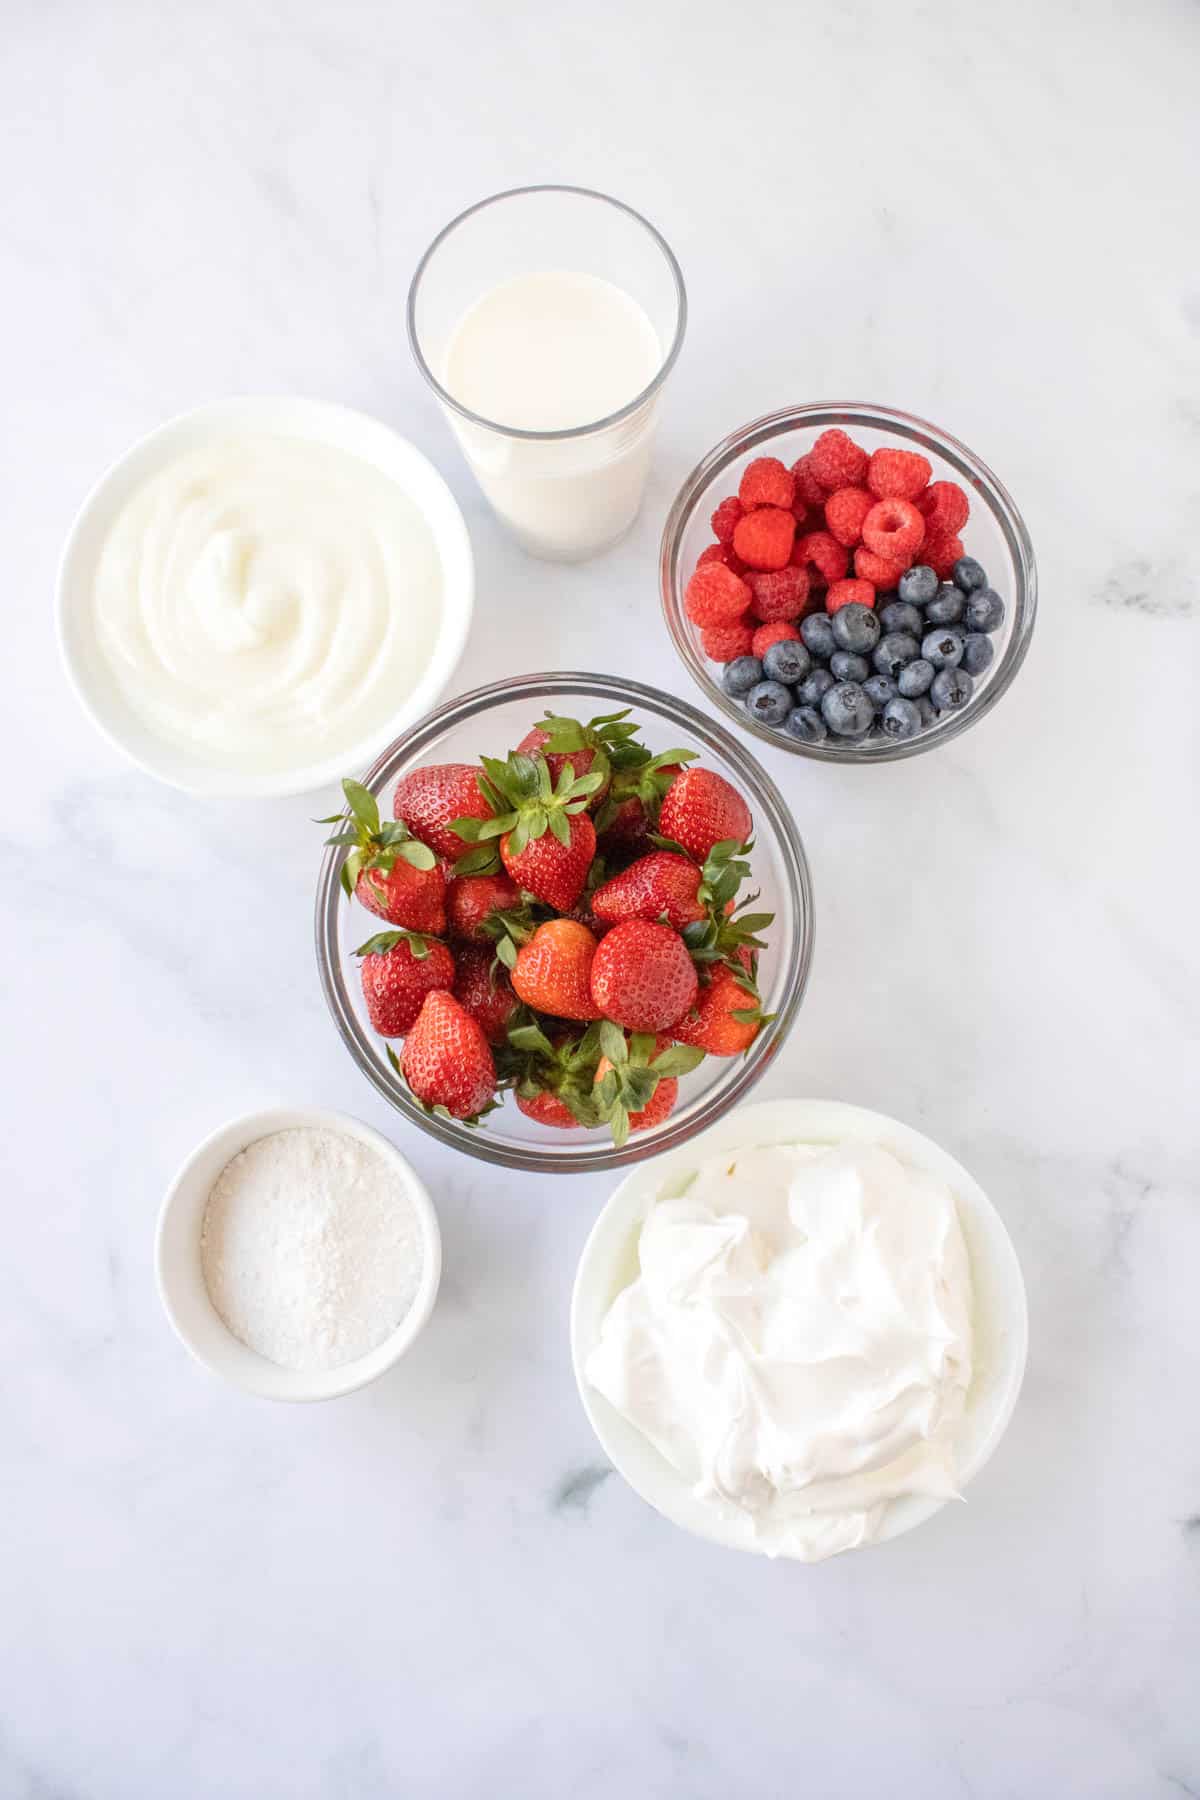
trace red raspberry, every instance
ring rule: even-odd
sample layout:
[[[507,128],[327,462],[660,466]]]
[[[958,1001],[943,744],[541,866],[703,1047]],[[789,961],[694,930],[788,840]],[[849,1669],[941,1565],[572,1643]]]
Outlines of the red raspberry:
[[[866,484],[877,498],[899,498],[914,500],[926,486],[932,473],[932,466],[925,457],[917,453],[893,448],[882,448],[871,455]]]
[[[821,433],[814,445],[811,454],[811,470],[828,494],[842,487],[853,487],[862,485],[867,474],[869,461],[867,452],[854,443],[843,430],[835,428]]]
[[[848,550],[836,541],[827,531],[815,531],[807,534],[800,540],[798,547],[803,566],[812,565],[827,584],[845,578],[849,564]]]
[[[916,504],[926,521],[926,528],[928,532],[951,535],[959,533],[968,520],[970,508],[966,493],[955,483],[944,480],[932,483],[917,499]]]
[[[825,609],[828,614],[833,614],[843,606],[855,602],[868,607],[875,607],[875,590],[872,584],[864,579],[844,579],[832,583],[826,596]]]
[[[736,574],[741,575],[746,566],[733,550],[731,545],[723,543],[714,543],[702,551],[697,561],[697,569],[706,563],[715,562],[720,563],[729,568]]]
[[[730,496],[722,500],[711,516],[710,524],[715,537],[722,544],[731,545],[735,527],[743,512],[742,504],[736,496]]]
[[[862,524],[862,539],[867,548],[880,557],[910,566],[925,536],[925,522],[917,508],[910,502],[902,499],[886,499],[874,505]]]
[[[752,597],[748,584],[721,563],[711,562],[697,568],[686,587],[684,600],[685,612],[692,622],[702,627],[733,623],[745,613]]]
[[[753,637],[751,626],[747,623],[735,622],[731,624],[709,626],[701,632],[701,643],[705,653],[712,660],[722,663],[731,661],[737,657],[750,654]]]
[[[933,569],[940,579],[947,580],[952,574],[954,565],[965,553],[960,537],[954,534],[928,532],[921,553],[922,562]]]
[[[772,644],[786,640],[798,640],[799,633],[794,624],[783,620],[776,620],[759,626],[753,633],[750,653],[760,660]]]
[[[875,504],[874,498],[866,488],[848,487],[834,491],[826,502],[824,512],[825,523],[830,533],[840,544],[851,548],[861,541],[864,520]]]
[[[792,465],[791,472],[795,482],[795,494],[794,505],[798,508],[802,504],[811,511],[818,512],[822,511],[827,491],[812,471],[812,453],[808,452]]]
[[[750,611],[751,616],[761,622],[796,619],[802,614],[808,596],[809,584],[807,572],[803,568],[789,566],[775,572],[751,574],[749,581],[753,595]]]
[[[795,501],[795,479],[782,462],[776,457],[761,457],[752,461],[743,473],[739,487],[738,500],[745,511],[767,506],[790,510]]]
[[[795,522],[790,511],[767,506],[744,515],[735,529],[734,550],[750,568],[760,570],[778,570],[788,563],[795,535]]]
[[[910,565],[911,560],[895,560],[880,556],[865,546],[861,546],[855,551],[854,564],[856,576],[871,583],[875,588],[886,592],[896,588],[902,575]]]

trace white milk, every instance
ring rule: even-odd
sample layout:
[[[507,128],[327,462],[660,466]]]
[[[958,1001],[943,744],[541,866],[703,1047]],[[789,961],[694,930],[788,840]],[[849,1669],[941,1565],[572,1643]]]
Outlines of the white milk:
[[[650,385],[662,365],[663,351],[657,333],[642,307],[619,287],[596,277],[560,269],[521,275],[489,290],[465,312],[450,336],[442,373],[443,385],[456,401],[497,426],[491,431],[451,414],[452,423],[480,484],[502,521],[532,554],[559,560],[579,560],[609,546],[627,530],[637,513],[647,475],[657,394],[616,425],[575,437],[519,438],[510,432],[563,433],[594,424],[623,409]]]

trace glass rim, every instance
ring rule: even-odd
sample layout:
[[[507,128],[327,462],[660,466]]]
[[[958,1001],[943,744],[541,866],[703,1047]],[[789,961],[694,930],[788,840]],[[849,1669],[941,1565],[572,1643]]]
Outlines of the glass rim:
[[[567,184],[533,184],[497,192],[474,203],[450,220],[431,241],[418,263],[409,286],[406,304],[406,328],[411,352],[419,371],[445,407],[471,423],[502,436],[533,442],[551,442],[581,438],[607,429],[633,415],[659,391],[678,358],[685,334],[688,312],[686,288],[679,263],[665,237],[644,216],[628,204],[598,190]],[[435,376],[421,348],[416,321],[417,299],[422,279],[436,253],[454,231],[479,212],[500,202],[540,194],[570,195],[607,204],[637,222],[653,240],[665,259],[674,285],[676,300],[676,322],[672,342],[653,378],[631,401],[609,415],[579,426],[547,430],[536,430],[509,426],[476,413],[452,395]]]
[[[315,948],[321,987],[339,1035],[359,1069],[394,1110],[444,1144],[482,1160],[531,1173],[591,1173],[624,1167],[684,1144],[728,1113],[770,1067],[792,1026],[807,987],[815,941],[813,885],[802,837],[780,790],[749,749],[720,723],[678,697],[620,677],[568,670],[509,677],[465,693],[439,707],[393,743],[360,779],[372,792],[381,781],[389,781],[446,734],[497,705],[571,695],[646,706],[692,732],[745,783],[758,834],[766,824],[773,837],[795,923],[791,940],[780,944],[780,994],[772,1018],[742,1057],[719,1059],[729,1065],[722,1079],[682,1117],[673,1115],[651,1133],[633,1137],[620,1149],[608,1141],[540,1146],[489,1138],[486,1123],[474,1129],[425,1111],[375,1053],[350,999],[341,957],[339,925],[344,895],[339,881],[345,848],[328,847],[318,876],[315,906]]]
[[[836,764],[873,764],[910,758],[953,741],[992,710],[1013,682],[1028,652],[1036,615],[1038,583],[1035,556],[1027,526],[1010,493],[988,465],[961,440],[922,417],[876,403],[841,401],[798,404],[762,416],[724,436],[696,465],[682,483],[666,519],[660,544],[659,571],[662,612],[673,646],[702,694],[742,730],[783,752]],[[1015,579],[1011,634],[987,681],[966,706],[910,740],[879,738],[806,744],[758,723],[745,708],[726,695],[697,651],[683,608],[683,582],[680,560],[684,534],[710,483],[748,452],[768,448],[773,439],[792,430],[857,425],[891,433],[940,457],[982,497],[1009,550]]]

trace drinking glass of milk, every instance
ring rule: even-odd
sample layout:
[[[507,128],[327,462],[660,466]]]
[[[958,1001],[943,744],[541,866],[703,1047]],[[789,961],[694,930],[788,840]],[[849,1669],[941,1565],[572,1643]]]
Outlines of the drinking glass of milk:
[[[647,476],[659,397],[682,344],[687,300],[677,260],[660,234],[634,210],[602,194],[574,187],[540,186],[504,192],[475,205],[444,228],[418,265],[408,299],[408,332],[418,366],[438,396],[472,470],[499,518],[529,553],[553,560],[581,561],[611,546],[628,530],[638,512]]]

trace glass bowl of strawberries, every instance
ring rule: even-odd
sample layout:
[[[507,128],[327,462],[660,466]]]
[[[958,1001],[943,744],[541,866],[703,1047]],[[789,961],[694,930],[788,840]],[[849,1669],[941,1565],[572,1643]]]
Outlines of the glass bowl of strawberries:
[[[1036,609],[1036,568],[1029,534],[1008,492],[982,461],[956,439],[919,418],[877,406],[847,403],[793,407],[756,420],[720,442],[687,478],[666,520],[659,559],[663,608],[676,650],[713,705],[742,727],[778,747],[828,761],[880,761],[909,756],[950,741],[990,710],[1011,684],[1028,650]]]
[[[317,955],[323,990],[339,1032],[362,1072],[395,1108],[435,1137],[482,1159],[535,1172],[593,1171],[621,1166],[680,1144],[717,1120],[752,1088],[792,1025],[806,986],[813,946],[813,900],[806,856],[790,810],[759,764],[722,725],[673,697],[612,676],[565,673],[502,680],[445,704],[389,748],[359,782],[344,782],[346,809],[331,818],[316,900]]]

